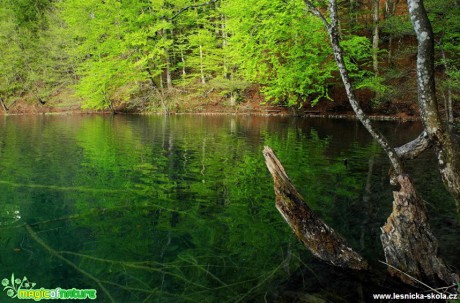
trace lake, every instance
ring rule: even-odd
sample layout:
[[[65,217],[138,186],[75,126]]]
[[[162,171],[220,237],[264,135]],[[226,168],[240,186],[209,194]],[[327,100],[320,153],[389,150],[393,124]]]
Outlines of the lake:
[[[388,179],[388,160],[358,121],[277,117],[222,116],[185,115],[181,116],[91,115],[0,116],[0,278],[4,286],[21,285],[49,289],[96,289],[98,302],[288,302],[302,293],[339,302],[363,302],[374,292],[392,290],[383,274],[372,278],[354,277],[318,262],[296,239],[274,206],[273,182],[264,162],[262,151],[266,144],[274,150],[299,191],[318,214],[349,241],[350,245],[369,259],[375,269],[383,271],[383,266],[377,262],[384,259],[379,238],[380,230],[391,210],[392,194]],[[432,227],[439,240],[441,254],[449,264],[459,267],[460,243],[454,203],[443,187],[431,154],[427,154],[409,164],[409,171],[428,204]],[[417,137],[422,127],[417,123],[378,122],[378,127],[397,145]],[[8,300],[6,288],[0,295],[1,302],[17,302],[17,298]]]

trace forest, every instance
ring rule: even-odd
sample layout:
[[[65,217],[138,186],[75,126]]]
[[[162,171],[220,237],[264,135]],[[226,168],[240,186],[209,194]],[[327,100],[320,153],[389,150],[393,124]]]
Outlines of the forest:
[[[36,284],[26,274],[51,285],[94,290],[106,302],[365,302],[375,295],[401,292],[430,293],[429,299],[456,302],[459,290],[460,139],[458,135],[460,107],[460,2],[456,0],[321,0],[0,0],[0,102],[2,117],[0,132],[0,238],[5,248],[0,251],[0,264],[4,266],[3,291],[13,300],[23,287],[32,289]],[[351,113],[357,120],[299,118],[303,113]],[[178,113],[241,113],[264,108],[265,115],[172,115]],[[387,124],[370,118],[374,113],[401,120]],[[65,115],[19,115],[15,114],[69,112]],[[163,115],[114,115],[118,113],[159,113]],[[103,113],[91,115],[69,115],[77,113]],[[271,113],[291,113],[273,117]]]
[[[225,108],[235,108],[254,97],[258,104],[286,106],[295,109],[332,104],[332,111],[343,111],[344,92],[326,33],[320,19],[308,12],[303,0],[214,0],[206,1],[184,0],[87,0],[0,0],[0,101],[4,112],[21,111],[21,107],[66,108],[117,111],[174,113],[190,111],[200,103],[214,102]],[[412,115],[418,113],[414,106],[417,92],[415,77],[415,57],[417,53],[415,34],[410,22],[405,1],[393,0],[339,0],[340,38],[350,76],[367,109],[390,114],[406,112]],[[425,4],[435,33],[437,89],[442,110],[448,120],[453,122],[460,89],[460,61],[459,57],[460,3],[453,0],[426,0]],[[326,5],[318,1],[321,9],[326,9]]]

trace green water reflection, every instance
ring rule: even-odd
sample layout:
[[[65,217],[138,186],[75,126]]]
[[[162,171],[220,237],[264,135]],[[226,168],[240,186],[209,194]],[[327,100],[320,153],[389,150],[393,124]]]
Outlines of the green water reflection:
[[[269,145],[275,150],[299,190],[321,216],[350,241],[351,245],[371,259],[383,259],[378,236],[380,227],[391,210],[391,189],[388,185],[386,160],[378,147],[357,122],[319,119],[181,116],[174,117],[116,116],[36,116],[2,117],[0,133],[0,240],[0,279],[26,276],[41,288],[96,288],[99,302],[110,302],[110,296],[117,302],[262,302],[275,300],[292,273],[316,262],[296,240],[274,207],[273,184],[262,158],[263,145]],[[412,170],[435,214],[433,223],[441,238],[445,258],[451,263],[458,263],[459,243],[453,226],[445,227],[446,219],[455,224],[454,205],[440,184],[435,169],[426,170],[433,163],[423,157],[414,164]],[[421,128],[416,124],[381,123],[382,129],[399,143],[416,136]],[[346,291],[323,285],[315,288],[315,292],[329,293]],[[320,273],[312,273],[307,279],[317,280]],[[8,303],[6,292],[2,292],[0,299]]]

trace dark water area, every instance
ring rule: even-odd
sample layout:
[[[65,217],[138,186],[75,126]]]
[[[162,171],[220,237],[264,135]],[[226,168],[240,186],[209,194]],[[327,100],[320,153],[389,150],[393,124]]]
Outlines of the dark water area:
[[[341,233],[355,249],[368,258],[377,272],[385,269],[377,260],[384,260],[379,238],[380,230],[391,210],[392,188],[388,181],[388,160],[358,121],[271,117],[208,116],[128,116],[70,115],[66,116],[7,116],[0,119],[0,281],[12,285],[11,276],[36,283],[34,288],[97,289],[97,302],[292,302],[301,294],[331,302],[368,302],[373,292],[391,292],[396,286],[382,274],[369,277],[358,276],[321,264],[296,239],[274,206],[273,182],[264,162],[262,151],[265,144],[273,148],[299,191],[314,210],[331,226]],[[440,244],[441,255],[454,269],[460,266],[460,243],[454,203],[442,186],[432,154],[428,153],[409,164],[409,171],[428,205],[431,223]],[[378,127],[397,145],[417,137],[422,127],[417,123],[379,122]],[[17,302],[17,298],[9,299],[5,288],[0,294],[0,302]]]

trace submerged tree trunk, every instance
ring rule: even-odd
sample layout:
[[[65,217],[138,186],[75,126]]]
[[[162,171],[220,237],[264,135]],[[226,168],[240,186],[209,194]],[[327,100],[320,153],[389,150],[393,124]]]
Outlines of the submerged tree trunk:
[[[340,235],[327,225],[311,210],[297,191],[287,175],[283,167],[274,153],[269,147],[265,147],[263,152],[267,166],[274,179],[274,186],[276,197],[276,207],[282,216],[292,229],[301,242],[318,258],[335,266],[359,270],[368,269],[367,263],[362,257],[346,244],[345,240]]]
[[[408,176],[399,175],[398,181],[401,186],[400,191],[392,193],[394,194],[393,210],[382,230],[381,238],[387,263],[393,266],[388,268],[391,275],[399,277],[403,281],[408,284],[416,285],[418,282],[412,278],[415,278],[429,283],[433,286],[441,284],[453,285],[458,282],[458,276],[449,272],[443,260],[438,257],[438,246],[437,241],[431,230],[428,221],[424,202],[417,194]]]

